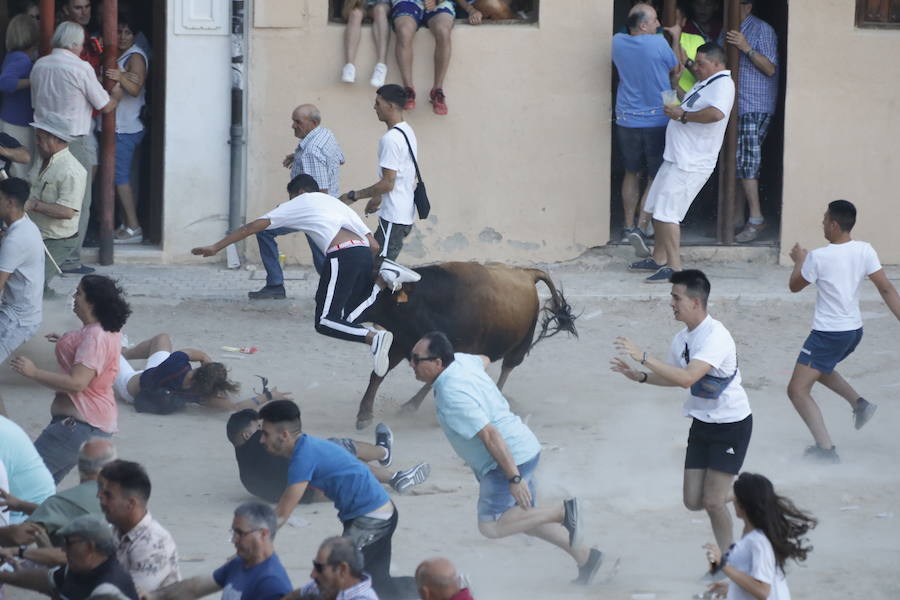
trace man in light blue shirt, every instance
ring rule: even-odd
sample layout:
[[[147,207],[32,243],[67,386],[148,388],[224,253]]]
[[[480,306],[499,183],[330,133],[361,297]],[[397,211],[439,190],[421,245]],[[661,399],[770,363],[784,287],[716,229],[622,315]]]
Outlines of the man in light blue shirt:
[[[19,499],[30,503],[39,504],[55,493],[55,486],[48,470],[29,437],[21,427],[0,414],[0,461],[5,465],[10,485],[9,493]],[[26,515],[16,512],[10,515],[10,522],[14,524],[23,521]]]
[[[430,332],[418,341],[411,352],[410,361],[417,379],[433,386],[438,421],[452,447],[473,471],[480,484],[478,504],[479,531],[487,538],[499,538],[521,533],[540,538],[563,549],[577,562],[579,574],[574,583],[589,585],[599,569],[603,555],[598,549],[585,547],[580,541],[577,498],[568,499],[556,507],[536,507],[534,501],[536,494],[534,474],[539,462],[541,446],[533,432],[510,409],[506,400],[485,370],[489,357],[454,352],[452,344],[443,332]]]

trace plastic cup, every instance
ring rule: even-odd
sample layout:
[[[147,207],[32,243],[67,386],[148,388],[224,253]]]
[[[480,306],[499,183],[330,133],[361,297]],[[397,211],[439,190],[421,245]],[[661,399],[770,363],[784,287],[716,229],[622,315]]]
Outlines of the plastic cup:
[[[661,93],[661,94],[664,105],[669,106],[675,106],[679,104],[679,102],[676,90],[672,89],[664,90]]]

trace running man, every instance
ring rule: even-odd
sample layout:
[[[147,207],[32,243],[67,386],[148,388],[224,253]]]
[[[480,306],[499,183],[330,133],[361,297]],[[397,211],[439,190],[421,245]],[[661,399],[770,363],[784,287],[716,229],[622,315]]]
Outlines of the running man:
[[[327,259],[320,278],[316,296],[315,329],[321,334],[340,339],[369,344],[373,357],[375,374],[382,378],[387,372],[389,364],[388,356],[393,337],[392,332],[367,328],[358,324],[364,321],[365,311],[371,306],[382,289],[389,287],[396,291],[403,283],[419,281],[420,277],[417,273],[387,259],[381,263],[378,276],[373,280],[373,256],[380,248],[369,229],[358,215],[344,203],[326,194],[318,192],[319,186],[313,177],[302,174],[292,179],[287,188],[290,199],[256,220],[244,225],[212,245],[192,249],[192,254],[210,257],[232,244],[266,229],[286,227],[307,233],[313,241],[325,254]]]
[[[862,320],[859,305],[859,290],[861,282],[867,277],[874,283],[884,301],[896,318],[900,319],[900,297],[882,268],[875,249],[866,242],[852,240],[850,233],[856,221],[856,208],[850,201],[836,200],[829,204],[823,220],[823,232],[830,245],[809,252],[796,243],[789,253],[794,265],[789,282],[790,292],[798,292],[814,282],[817,288],[813,328],[803,345],[787,389],[789,398],[813,435],[815,443],[804,452],[807,457],[829,463],[840,462],[820,409],[811,395],[812,385],[818,381],[846,400],[852,406],[855,429],[860,430],[874,415],[877,405],[864,399],[834,368],[856,348],[863,335]]]
[[[734,339],[723,324],[710,316],[706,309],[711,286],[704,273],[698,270],[684,270],[673,273],[670,305],[675,319],[687,325],[673,339],[667,362],[648,354],[626,337],[617,337],[614,344],[622,356],[630,357],[650,371],[633,369],[618,356],[611,361],[611,368],[635,382],[689,389],[683,408],[683,416],[692,418],[684,466],[683,502],[690,511],[706,510],[719,548],[724,555],[734,541],[732,519],[726,505],[731,496],[734,477],[740,472],[748,447],[752,430],[752,417],[748,397],[742,386]]]

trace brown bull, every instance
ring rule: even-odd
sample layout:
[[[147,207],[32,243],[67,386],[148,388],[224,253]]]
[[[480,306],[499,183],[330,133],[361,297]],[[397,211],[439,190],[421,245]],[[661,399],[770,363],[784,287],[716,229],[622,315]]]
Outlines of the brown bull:
[[[383,292],[369,310],[366,318],[393,333],[394,337],[390,352],[390,369],[408,358],[413,346],[427,332],[437,330],[445,332],[458,352],[487,355],[491,361],[504,359],[497,385],[501,390],[511,371],[522,362],[534,344],[561,331],[577,336],[571,308],[548,274],[538,269],[516,268],[494,263],[485,265],[472,262],[452,262],[415,269],[421,276],[420,282],[404,284],[402,290],[394,294]],[[383,379],[373,372],[357,414],[357,429],[362,429],[372,424],[374,398]],[[403,410],[415,411],[432,387],[427,384],[403,406]],[[541,309],[535,284],[542,281],[549,289],[551,296]],[[540,336],[532,342],[539,317],[543,313]]]

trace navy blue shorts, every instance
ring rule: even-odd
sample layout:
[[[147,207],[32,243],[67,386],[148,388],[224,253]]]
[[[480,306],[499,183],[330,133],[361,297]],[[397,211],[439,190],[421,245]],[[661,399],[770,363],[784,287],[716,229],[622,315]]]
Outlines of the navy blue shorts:
[[[729,423],[709,423],[694,419],[690,428],[684,469],[710,469],[735,475],[739,473],[745,458],[752,432],[752,414],[740,421]]]
[[[655,177],[663,161],[666,135],[666,127],[630,128],[617,125],[616,132],[625,170],[631,173],[647,172],[648,177]]]
[[[833,332],[828,332],[812,330],[804,343],[797,360],[799,364],[805,365],[817,370],[824,374],[830,374],[838,363],[842,361],[854,351],[863,336],[863,327],[856,330]]]

